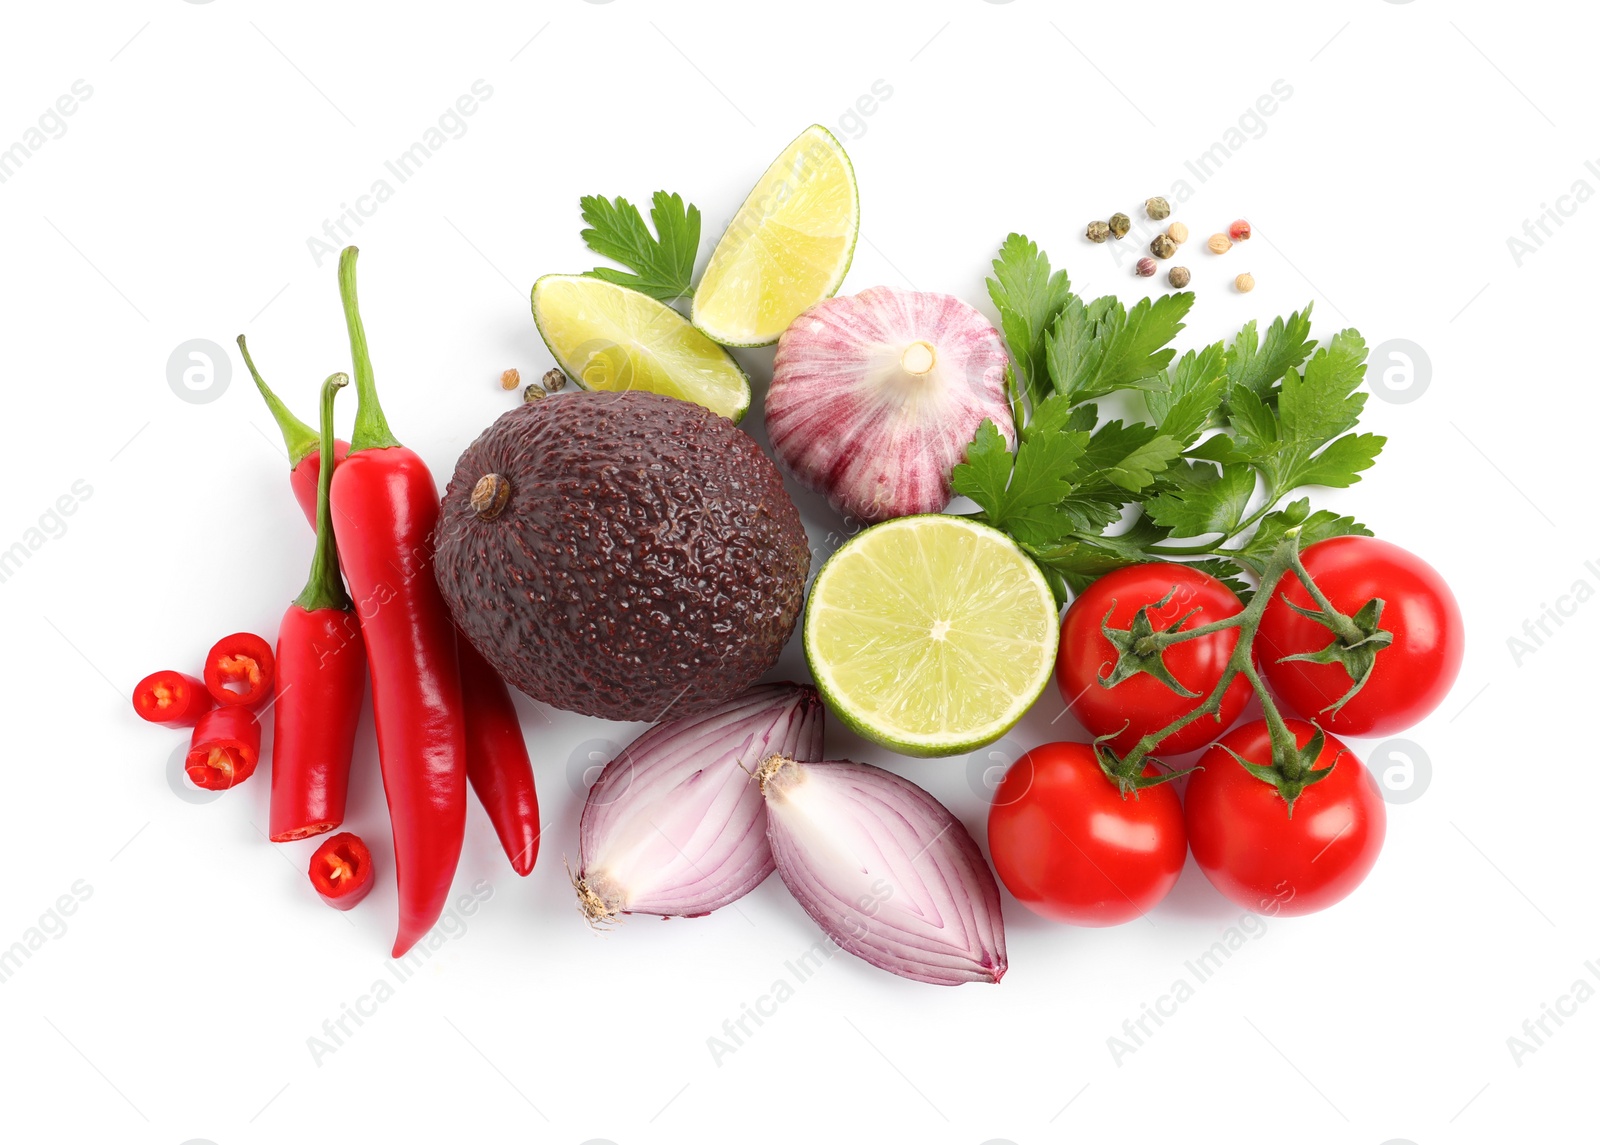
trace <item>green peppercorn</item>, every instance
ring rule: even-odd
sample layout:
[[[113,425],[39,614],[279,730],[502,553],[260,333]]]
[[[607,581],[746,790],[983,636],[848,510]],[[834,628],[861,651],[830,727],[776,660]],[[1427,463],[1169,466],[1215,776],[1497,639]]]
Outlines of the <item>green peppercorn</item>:
[[[538,383],[529,383],[523,390],[523,402],[530,403],[543,399],[547,395],[547,391]]]
[[[1131,219],[1125,214],[1121,212],[1111,215],[1108,226],[1112,237],[1120,240],[1128,234],[1131,228]]]
[[[1110,235],[1110,227],[1106,222],[1098,220],[1090,223],[1086,229],[1086,236],[1091,242],[1104,243]]]
[[[1164,259],[1172,257],[1178,249],[1178,245],[1170,236],[1163,233],[1156,236],[1150,243],[1150,250],[1157,258]]]
[[[1177,289],[1182,289],[1188,286],[1191,280],[1191,273],[1187,267],[1178,266],[1170,269],[1168,273],[1168,279],[1171,286]]]
[[[566,374],[559,368],[552,368],[543,375],[541,381],[544,389],[551,393],[559,391],[566,386],[568,379]]]
[[[1166,219],[1172,211],[1166,198],[1157,196],[1145,200],[1145,209],[1148,217],[1154,220]]]

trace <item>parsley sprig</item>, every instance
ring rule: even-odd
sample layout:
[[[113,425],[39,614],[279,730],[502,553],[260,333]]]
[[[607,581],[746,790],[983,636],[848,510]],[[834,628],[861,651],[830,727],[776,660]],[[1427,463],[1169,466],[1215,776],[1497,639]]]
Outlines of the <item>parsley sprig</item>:
[[[1323,347],[1310,337],[1311,306],[1275,320],[1261,336],[1253,320],[1226,346],[1220,341],[1178,357],[1171,345],[1195,299],[1189,291],[1142,300],[1129,309],[1111,295],[1085,302],[1031,240],[1012,233],[996,257],[988,284],[1015,367],[1008,379],[1018,433],[1015,451],[992,420],[983,422],[953,476],[954,489],[979,505],[978,518],[1010,534],[1043,570],[1060,600],[1116,567],[1153,560],[1185,560],[1199,565],[1248,599],[1244,569],[1258,574],[1289,529],[1298,526],[1301,543],[1371,531],[1350,517],[1311,508],[1308,498],[1283,501],[1304,486],[1348,487],[1373,463],[1386,439],[1354,430],[1367,396],[1362,390],[1367,346],[1355,329],[1341,330]],[[1118,392],[1141,398],[1149,420],[1101,419],[1097,401]]]
[[[657,191],[653,196],[650,214],[656,233],[652,235],[637,207],[621,196],[611,200],[599,195],[583,196],[580,201],[582,217],[588,225],[580,235],[592,250],[631,269],[634,274],[603,266],[587,272],[590,276],[630,288],[670,303],[690,293],[700,238],[701,216],[698,208],[672,193]]]

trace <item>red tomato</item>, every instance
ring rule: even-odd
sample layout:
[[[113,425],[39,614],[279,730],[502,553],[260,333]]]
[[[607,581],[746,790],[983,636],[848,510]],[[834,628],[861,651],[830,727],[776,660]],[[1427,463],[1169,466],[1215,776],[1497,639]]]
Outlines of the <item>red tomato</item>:
[[[1343,899],[1363,881],[1375,862],[1384,839],[1387,813],[1376,783],[1360,759],[1335,737],[1328,735],[1314,767],[1334,766],[1330,775],[1304,788],[1291,812],[1276,787],[1252,775],[1222,748],[1230,748],[1248,762],[1264,765],[1272,763],[1267,723],[1258,719],[1233,730],[1200,758],[1200,769],[1190,776],[1185,809],[1186,824],[1195,859],[1214,886],[1233,902],[1263,914],[1299,915],[1319,911]],[[1301,720],[1287,721],[1300,747],[1308,743],[1316,729]]]
[[[1200,697],[1186,698],[1146,672],[1107,688],[1099,680],[1116,665],[1117,652],[1100,630],[1108,611],[1112,628],[1129,628],[1139,607],[1155,604],[1176,588],[1172,598],[1163,608],[1151,608],[1147,616],[1157,631],[1169,626],[1190,610],[1199,609],[1182,627],[1193,628],[1240,613],[1240,602],[1220,580],[1184,564],[1151,563],[1120,568],[1098,579],[1074,600],[1063,620],[1056,671],[1058,686],[1075,717],[1095,738],[1120,732],[1109,744],[1120,753],[1128,752],[1141,737],[1168,725],[1200,705],[1219,680],[1236,643],[1237,632],[1229,630],[1169,647],[1162,657],[1171,675]],[[1192,751],[1212,741],[1236,721],[1252,695],[1248,682],[1242,676],[1232,681],[1223,698],[1219,719],[1202,718],[1158,743],[1156,751],[1171,755]]]
[[[1046,917],[1083,926],[1109,926],[1129,921],[1148,912],[1171,890],[1184,864],[1187,849],[1181,805],[1170,783],[1149,787],[1123,798],[1114,782],[1105,776],[1089,744],[1063,742],[1046,744],[1022,755],[1008,770],[996,789],[987,824],[992,861],[1001,880],[1024,905]],[[1147,767],[1145,775],[1161,774],[1159,768]]]
[[[1325,711],[1349,690],[1352,680],[1343,665],[1277,661],[1283,656],[1320,650],[1335,640],[1332,631],[1286,606],[1283,597],[1303,607],[1314,607],[1305,587],[1289,573],[1263,615],[1255,652],[1270,686],[1296,714],[1315,721],[1329,731],[1349,735],[1388,735],[1412,726],[1433,711],[1448,693],[1458,674],[1464,652],[1464,628],[1459,608],[1448,586],[1432,567],[1396,545],[1368,537],[1339,537],[1313,544],[1301,558],[1312,579],[1338,610],[1352,616],[1371,598],[1385,601],[1379,625],[1394,635],[1392,643],[1379,652],[1365,687],[1336,713]]]

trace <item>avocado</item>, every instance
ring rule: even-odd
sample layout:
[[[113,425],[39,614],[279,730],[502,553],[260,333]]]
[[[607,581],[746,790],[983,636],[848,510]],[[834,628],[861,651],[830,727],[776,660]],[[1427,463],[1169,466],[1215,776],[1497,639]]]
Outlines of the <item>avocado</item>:
[[[434,574],[458,629],[507,681],[533,698],[557,707],[617,721],[652,721],[706,710],[749,686],[776,662],[799,617],[810,560],[809,544],[798,514],[772,461],[732,422],[696,404],[648,392],[579,392],[553,394],[503,414],[463,453],[446,490],[435,536]]]

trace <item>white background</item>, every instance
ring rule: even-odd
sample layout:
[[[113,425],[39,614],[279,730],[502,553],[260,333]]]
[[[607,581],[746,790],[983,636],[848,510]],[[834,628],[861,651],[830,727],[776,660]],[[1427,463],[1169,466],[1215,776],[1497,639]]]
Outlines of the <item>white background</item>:
[[[1519,1065],[1506,1042],[1600,960],[1594,886],[1593,658],[1600,605],[1585,603],[1519,665],[1506,641],[1581,581],[1600,586],[1591,506],[1597,203],[1561,200],[1572,217],[1517,262],[1506,240],[1581,179],[1598,188],[1590,27],[1574,5],[1469,3],[1163,4],[671,5],[565,3],[409,5],[144,1],[8,7],[0,37],[0,148],[18,140],[80,78],[93,93],[0,189],[0,357],[5,415],[0,549],[21,539],[77,480],[93,492],[1,588],[5,778],[0,854],[0,949],[23,938],[79,880],[91,893],[0,989],[0,1131],[8,1140],[243,1143],[290,1140],[853,1141],[1237,1140],[1326,1142],[1574,1140],[1600,1043],[1600,1002],[1587,1002]],[[534,277],[594,265],[579,243],[578,195],[680,191],[704,208],[709,245],[764,165],[809,122],[838,130],[860,178],[863,232],[846,290],[879,283],[956,293],[983,307],[987,259],[1013,228],[1039,239],[1085,295],[1160,291],[1081,238],[1083,225],[1188,179],[1192,243],[1244,214],[1258,237],[1219,261],[1186,247],[1198,296],[1182,348],[1314,301],[1318,337],[1353,324],[1374,344],[1406,338],[1426,352],[1432,381],[1409,402],[1371,400],[1365,425],[1392,438],[1377,468],[1354,490],[1319,497],[1435,563],[1458,591],[1470,632],[1458,688],[1409,738],[1431,763],[1431,781],[1411,803],[1391,804],[1387,847],[1366,886],[1325,915],[1272,921],[1120,1066],[1106,1045],[1239,918],[1192,867],[1151,920],[1101,932],[1045,924],[1006,899],[1011,971],[1001,986],[936,990],[835,958],[720,1064],[706,1044],[818,937],[775,878],[718,916],[589,933],[566,885],[588,740],[625,743],[639,728],[588,721],[520,699],[548,825],[538,869],[517,880],[475,805],[457,885],[492,895],[425,968],[319,1064],[307,1042],[385,976],[395,907],[376,758],[364,730],[349,824],[378,850],[385,882],[349,917],[320,905],[303,874],[311,846],[265,842],[266,774],[216,802],[185,802],[167,782],[181,734],[138,723],[125,697],[147,670],[194,666],[219,633],[274,630],[311,553],[274,431],[239,362],[217,401],[185,402],[167,384],[167,358],[182,342],[247,334],[269,380],[308,413],[317,380],[348,362],[331,260],[317,265],[306,243],[481,78],[493,96],[361,229],[363,306],[390,423],[443,476],[477,432],[516,400],[495,385],[505,366],[536,378],[550,363],[527,312]],[[830,726],[832,753],[889,763],[937,793],[983,839],[982,760],[895,761]],[[1280,79],[1293,91],[1203,183],[1186,170]],[[1053,688],[1008,740],[1015,747],[1079,734]],[[798,497],[821,556],[839,522],[816,497]],[[893,92],[860,120],[840,120],[879,79]],[[1248,298],[1225,287],[1247,268],[1260,284]],[[741,355],[761,383],[768,351]],[[797,639],[777,674],[803,670]]]

